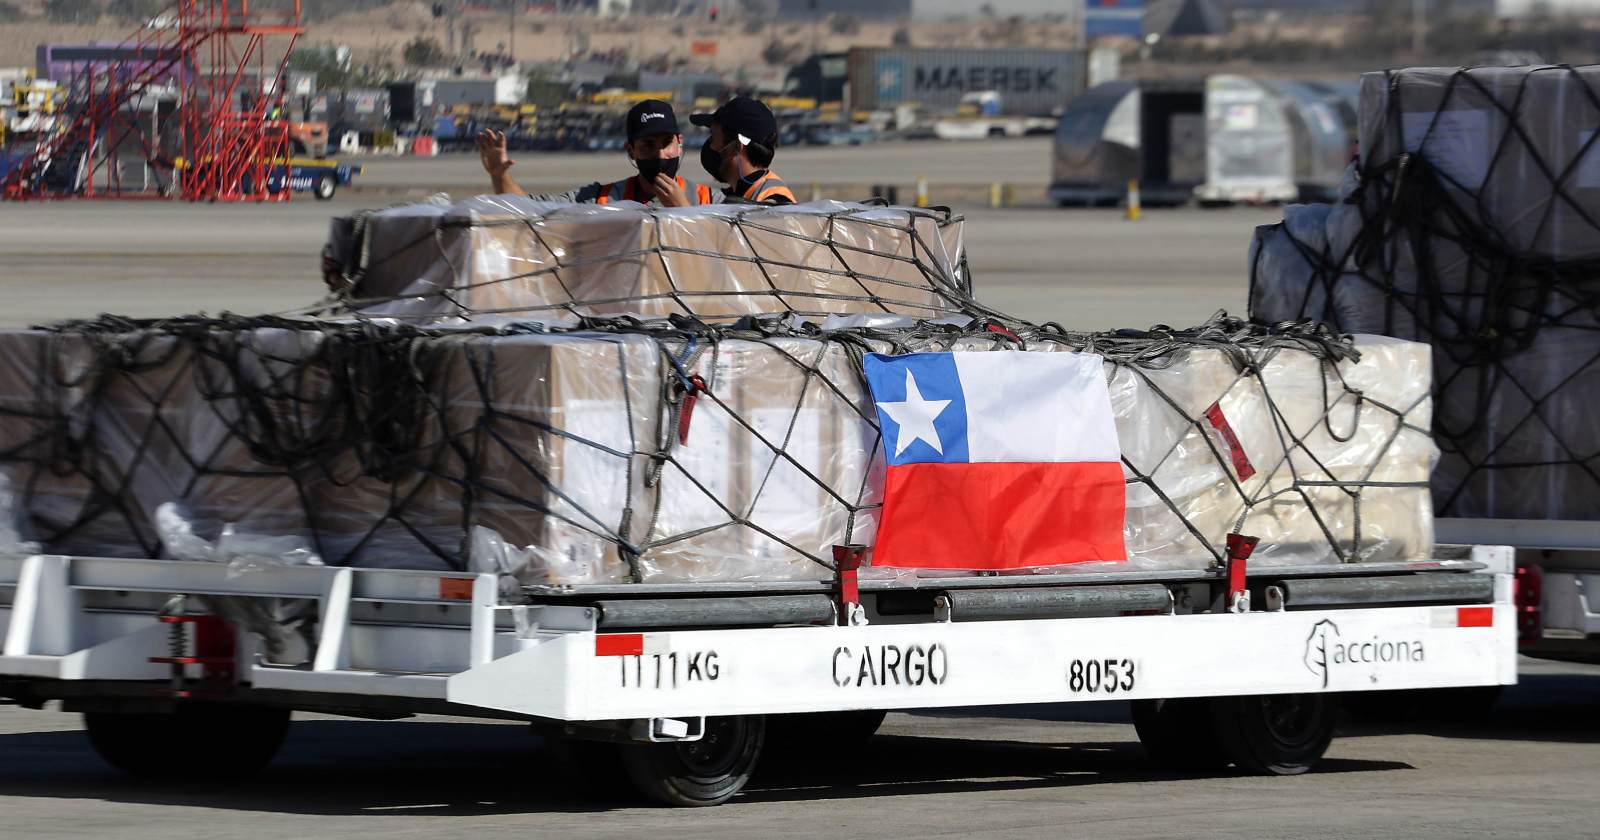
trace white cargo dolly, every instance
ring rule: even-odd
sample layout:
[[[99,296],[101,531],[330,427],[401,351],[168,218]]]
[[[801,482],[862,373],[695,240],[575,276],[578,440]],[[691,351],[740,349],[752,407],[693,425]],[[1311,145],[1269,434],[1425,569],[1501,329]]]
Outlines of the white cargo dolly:
[[[244,773],[267,764],[283,736],[291,709],[390,719],[424,712],[528,720],[589,756],[605,750],[643,793],[672,804],[715,804],[733,796],[749,777],[767,736],[805,728],[832,745],[871,734],[884,710],[1133,699],[1140,738],[1159,761],[1276,774],[1303,773],[1322,756],[1332,735],[1335,696],[1344,692],[1499,685],[1515,682],[1517,649],[1511,549],[1443,546],[1432,561],[1248,569],[1248,587],[1230,589],[1228,570],[983,576],[860,582],[858,598],[850,599],[848,582],[532,587],[520,605],[502,604],[494,575],[283,566],[236,573],[213,563],[50,556],[0,557],[0,695],[35,708],[52,699],[84,713],[91,740],[109,762],[135,773]],[[269,660],[256,636],[202,615],[207,599],[198,595],[315,600],[304,650]]]

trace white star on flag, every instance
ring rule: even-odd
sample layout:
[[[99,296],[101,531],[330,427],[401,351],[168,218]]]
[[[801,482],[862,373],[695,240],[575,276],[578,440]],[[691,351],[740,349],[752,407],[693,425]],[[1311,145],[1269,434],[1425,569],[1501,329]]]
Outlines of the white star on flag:
[[[899,457],[913,441],[921,440],[927,443],[936,451],[943,455],[942,444],[934,422],[952,400],[927,400],[922,397],[912,372],[908,369],[906,373],[906,399],[900,402],[878,402],[878,407],[894,421],[899,428],[895,455]]]

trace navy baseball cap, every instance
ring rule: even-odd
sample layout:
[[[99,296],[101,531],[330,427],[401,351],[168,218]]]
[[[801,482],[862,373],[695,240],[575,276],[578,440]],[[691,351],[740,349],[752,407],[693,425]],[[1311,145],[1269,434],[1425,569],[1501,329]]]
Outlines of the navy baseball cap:
[[[695,114],[690,117],[691,124],[708,127],[714,124],[721,124],[725,131],[738,135],[763,146],[770,147],[775,144],[778,128],[775,116],[765,104],[748,97],[734,97],[711,114]]]
[[[643,136],[662,133],[677,134],[681,132],[672,107],[669,103],[659,100],[650,99],[639,102],[629,110],[626,122],[627,139],[631,141]]]

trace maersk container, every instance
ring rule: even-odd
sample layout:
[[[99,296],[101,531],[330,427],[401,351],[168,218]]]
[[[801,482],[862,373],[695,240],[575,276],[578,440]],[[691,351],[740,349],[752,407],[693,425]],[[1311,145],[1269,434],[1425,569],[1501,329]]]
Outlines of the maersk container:
[[[903,104],[916,104],[933,111],[955,111],[965,94],[992,90],[1000,95],[1002,113],[1009,115],[1057,115],[1083,88],[1086,69],[1084,52],[1077,50],[1031,49],[959,49],[853,48],[849,54],[849,76],[850,108],[857,110],[889,110]]]

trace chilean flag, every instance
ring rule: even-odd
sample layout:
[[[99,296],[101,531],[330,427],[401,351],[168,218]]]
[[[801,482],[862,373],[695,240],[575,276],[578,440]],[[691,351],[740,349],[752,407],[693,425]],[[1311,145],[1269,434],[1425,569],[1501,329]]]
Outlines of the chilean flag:
[[[887,465],[884,505],[871,561],[874,566],[961,569],[1010,569],[1124,559],[1125,485],[1102,357],[1086,353],[978,351],[897,355],[868,354],[864,369],[879,418]]]

